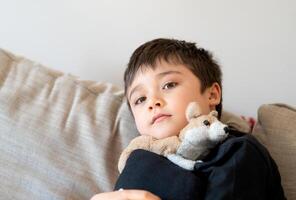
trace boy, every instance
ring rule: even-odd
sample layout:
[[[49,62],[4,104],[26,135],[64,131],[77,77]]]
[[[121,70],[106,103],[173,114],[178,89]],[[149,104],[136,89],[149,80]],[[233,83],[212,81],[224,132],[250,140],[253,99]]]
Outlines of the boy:
[[[193,172],[182,169],[172,163],[164,157],[142,150],[136,150],[130,156],[123,171],[116,184],[115,189],[124,188],[124,190],[95,195],[92,200],[107,199],[147,199],[151,200],[162,199],[271,199],[285,199],[280,181],[280,176],[276,165],[265,148],[256,141],[252,136],[241,133],[232,129],[229,134],[232,135],[225,142],[213,149],[209,155],[205,158],[203,163],[197,163]],[[170,39],[155,39],[144,44],[137,48],[131,57],[124,76],[125,86],[125,94],[136,123],[137,128],[142,135],[150,135],[159,139],[171,136],[176,136],[187,123],[185,112],[187,105],[192,101],[197,101],[201,107],[203,114],[207,114],[212,110],[216,109],[221,117],[222,104],[221,70],[209,52],[201,48],[197,48],[194,43]]]

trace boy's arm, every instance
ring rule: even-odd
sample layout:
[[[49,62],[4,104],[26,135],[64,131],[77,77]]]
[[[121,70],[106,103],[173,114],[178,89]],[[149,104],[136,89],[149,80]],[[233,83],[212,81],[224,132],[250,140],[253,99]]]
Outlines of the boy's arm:
[[[137,150],[132,153],[128,160],[126,167],[116,183],[115,190],[120,188],[129,189],[142,189],[150,191],[163,199],[205,199],[209,200],[213,199],[217,200],[226,199],[285,199],[278,170],[276,165],[265,148],[255,139],[251,136],[246,135],[241,137],[233,138],[227,140],[213,151],[211,153],[203,163],[197,163],[193,172],[180,168],[165,158],[154,153],[142,150]]]
[[[132,152],[137,149],[145,149],[149,150],[150,149],[150,145],[152,138],[151,136],[146,136],[142,135],[133,139],[125,149],[124,149],[119,158],[118,165],[118,169],[120,173],[121,173],[125,165],[128,158],[131,153]]]
[[[115,186],[115,191],[121,188],[126,189],[139,189],[146,190],[158,196],[162,199],[177,200],[194,200],[203,199],[203,195],[205,191],[206,181],[202,175],[197,175],[192,171],[186,170],[176,165],[163,156],[148,151],[142,150],[134,150],[131,154],[126,163],[126,165],[119,177]]]
[[[196,171],[208,174],[208,182],[205,197],[206,200],[217,199],[217,200],[224,199],[285,199],[278,170],[276,165],[266,149],[254,138],[252,136],[246,135],[246,136],[230,139],[220,146],[208,161],[201,163],[197,163],[195,167]]]

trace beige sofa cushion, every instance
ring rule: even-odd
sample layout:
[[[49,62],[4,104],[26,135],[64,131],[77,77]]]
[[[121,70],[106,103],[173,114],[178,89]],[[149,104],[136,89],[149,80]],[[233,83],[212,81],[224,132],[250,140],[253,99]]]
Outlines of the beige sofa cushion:
[[[53,70],[27,59],[0,49],[0,181],[0,199],[69,199],[73,200],[88,199],[96,193],[112,190],[118,174],[117,167],[118,158],[123,148],[127,146],[128,142],[138,134],[132,117],[123,98],[123,91],[108,83],[103,83],[81,80],[76,77]],[[245,127],[247,123],[228,113],[226,119],[237,127]]]
[[[265,145],[278,165],[282,180],[282,184],[284,188],[285,194],[288,199],[296,199],[296,136],[296,108],[283,104],[273,104],[269,105],[263,105],[259,108],[258,113],[258,122],[255,126],[253,133],[256,138],[263,144]]]
[[[116,165],[119,154],[131,139],[137,135],[135,127],[126,105],[122,100],[123,92],[110,84],[79,80],[78,78],[52,70],[24,58],[16,56],[1,49],[0,54],[0,164],[0,199],[88,199],[97,192],[111,190],[118,174]]]

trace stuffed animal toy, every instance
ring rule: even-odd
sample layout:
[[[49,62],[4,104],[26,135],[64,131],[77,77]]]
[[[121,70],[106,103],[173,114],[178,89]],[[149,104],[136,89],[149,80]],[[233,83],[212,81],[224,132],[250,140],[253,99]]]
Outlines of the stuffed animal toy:
[[[227,138],[229,130],[228,126],[219,121],[217,117],[218,115],[217,111],[211,111],[208,115],[203,115],[199,106],[196,102],[191,102],[188,106],[186,112],[186,116],[188,121],[188,125],[181,130],[179,136],[181,143],[175,154],[171,154],[167,155],[168,159],[177,165],[185,169],[189,170],[193,170],[196,162],[202,162],[201,160],[208,154],[210,150],[225,139]]]
[[[118,169],[120,173],[121,173],[129,156],[131,152],[137,149],[142,149],[150,151],[166,157],[174,163],[183,168],[189,170],[193,170],[194,165],[198,159],[202,159],[209,152],[210,148],[212,148],[218,143],[224,140],[227,136],[228,131],[228,127],[219,121],[217,118],[218,113],[216,111],[212,111],[207,115],[202,115],[201,110],[197,102],[191,102],[188,106],[186,110],[186,116],[188,123],[180,132],[179,136],[173,136],[161,139],[157,139],[150,136],[143,135],[137,137],[131,141],[127,148],[125,148],[121,155],[119,159],[118,165]]]

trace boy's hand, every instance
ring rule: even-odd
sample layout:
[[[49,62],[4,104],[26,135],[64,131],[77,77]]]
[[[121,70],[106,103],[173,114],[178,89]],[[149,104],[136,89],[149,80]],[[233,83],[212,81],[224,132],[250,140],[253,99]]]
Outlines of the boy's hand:
[[[120,190],[122,191],[118,191],[102,193],[96,195],[91,198],[91,200],[131,200],[161,200],[160,198],[151,193],[147,191],[141,190]]]

